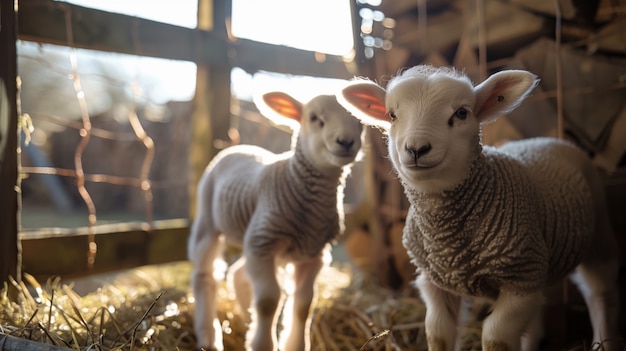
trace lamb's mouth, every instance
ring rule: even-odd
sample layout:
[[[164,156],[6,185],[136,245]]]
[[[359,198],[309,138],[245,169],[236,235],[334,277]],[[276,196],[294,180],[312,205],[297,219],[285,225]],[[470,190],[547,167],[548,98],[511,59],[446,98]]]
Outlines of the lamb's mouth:
[[[414,164],[410,165],[404,164],[398,171],[398,175],[406,180],[411,181],[419,181],[431,178],[433,174],[438,174],[436,169],[439,164],[419,165]]]
[[[334,151],[330,152],[336,157],[341,158],[354,158],[356,153],[355,152],[350,150],[345,150],[347,151]]]
[[[419,172],[424,170],[428,170],[437,167],[441,162],[430,163],[424,162],[420,162],[416,163],[406,164],[403,165],[405,169],[409,172]]]

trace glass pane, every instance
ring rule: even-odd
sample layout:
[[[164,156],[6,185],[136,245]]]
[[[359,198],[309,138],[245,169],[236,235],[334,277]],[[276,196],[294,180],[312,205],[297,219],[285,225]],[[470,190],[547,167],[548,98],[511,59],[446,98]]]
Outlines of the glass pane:
[[[30,116],[34,130],[23,135],[21,160],[25,178],[22,183],[22,228],[59,227],[70,228],[88,225],[89,201],[93,202],[98,224],[136,220],[188,218],[187,161],[192,100],[195,91],[196,65],[192,63],[75,49],[50,45],[41,45],[30,42],[18,42],[18,73],[21,79],[21,111]],[[82,171],[85,176],[88,201],[77,185],[77,176]]]
[[[318,0],[314,1],[296,0],[269,0],[265,1],[251,0],[232,0],[232,33],[238,37],[279,45],[284,45],[300,49],[320,52],[337,55],[348,55],[353,48],[352,26],[350,4],[350,0]]]

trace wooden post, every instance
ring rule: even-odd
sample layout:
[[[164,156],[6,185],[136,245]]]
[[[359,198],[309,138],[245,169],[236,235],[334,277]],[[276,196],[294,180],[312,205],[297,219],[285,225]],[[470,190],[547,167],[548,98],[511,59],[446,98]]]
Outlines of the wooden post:
[[[9,275],[19,280],[18,253],[18,243],[17,239],[18,227],[18,195],[16,188],[18,181],[17,174],[18,167],[17,142],[17,105],[16,101],[17,93],[17,56],[16,51],[17,29],[17,18],[14,0],[0,0],[0,52],[2,52],[2,59],[0,63],[0,166],[0,198],[2,202],[0,213],[0,282],[7,282]]]
[[[190,166],[191,174],[189,187],[190,203],[190,217],[194,219],[196,208],[196,190],[198,181],[207,164],[220,149],[229,145],[228,132],[230,125],[231,84],[230,79],[231,64],[211,64],[207,62],[197,62],[197,69],[196,92],[194,98],[194,111],[192,119],[192,135],[190,139],[194,141],[190,147]],[[198,29],[209,30],[223,40],[228,41],[227,21],[230,21],[232,5],[231,1],[199,0],[198,5]]]

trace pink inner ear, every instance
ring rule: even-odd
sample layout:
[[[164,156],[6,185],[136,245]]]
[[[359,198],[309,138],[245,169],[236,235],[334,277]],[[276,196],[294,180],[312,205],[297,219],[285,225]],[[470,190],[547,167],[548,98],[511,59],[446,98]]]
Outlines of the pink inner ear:
[[[300,103],[289,96],[285,94],[281,93],[269,93],[265,95],[264,94],[263,98],[266,104],[272,109],[282,116],[290,118],[299,121],[301,117],[302,112]]]
[[[380,119],[388,119],[388,116],[386,116],[386,108],[383,101],[381,101],[379,97],[367,89],[363,89],[354,87],[349,89],[345,94],[349,101],[353,104],[360,110],[370,115]]]
[[[505,90],[513,84],[499,84],[492,89],[489,95],[482,104],[480,108],[476,114],[476,116],[480,116],[486,111],[490,111],[493,107],[499,103],[504,102],[506,98]]]

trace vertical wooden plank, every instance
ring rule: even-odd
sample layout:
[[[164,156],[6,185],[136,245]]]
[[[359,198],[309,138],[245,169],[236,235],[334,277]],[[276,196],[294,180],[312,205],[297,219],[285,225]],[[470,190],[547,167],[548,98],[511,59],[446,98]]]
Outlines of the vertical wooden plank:
[[[230,109],[231,91],[230,72],[232,67],[228,63],[223,65],[198,62],[197,70],[196,93],[194,99],[194,111],[192,119],[192,142],[190,151],[191,173],[189,188],[190,198],[191,219],[195,217],[196,209],[196,191],[197,183],[203,171],[211,159],[220,149],[229,144],[228,135],[228,130],[230,126]],[[220,1],[208,0],[198,0],[198,29],[211,30],[218,38],[222,38],[226,41],[228,37],[227,24],[230,20],[232,5],[231,0]]]
[[[211,121],[213,142],[212,147],[212,155],[231,144],[231,140],[228,133],[231,125],[230,121],[231,105],[231,76],[232,65],[229,60],[225,65],[217,64],[212,64],[209,68],[209,75],[207,78],[209,82],[209,89],[208,93],[211,100],[211,113],[209,117]],[[212,31],[218,38],[222,38],[225,42],[229,42],[228,35],[231,18],[232,6],[232,0],[213,0],[213,26]]]
[[[0,0],[0,50],[2,58],[0,62],[0,83],[4,86],[0,87],[0,124],[0,144],[2,148],[0,152],[0,198],[2,202],[2,207],[0,211],[0,282],[5,282],[9,276],[19,279],[18,272],[18,244],[17,240],[18,222],[18,195],[16,191],[18,162],[17,147],[17,107],[16,103],[17,89],[17,58],[16,51],[17,29],[17,18],[13,0]]]
[[[385,142],[377,129],[368,129],[366,135],[368,146],[365,160],[364,183],[366,191],[363,211],[372,215],[367,218],[365,225],[368,229],[370,237],[369,248],[368,247],[373,276],[384,286],[388,286],[389,268],[388,255],[381,255],[380,250],[387,247],[386,230],[389,226],[389,222],[381,208],[384,202],[380,189],[388,189],[385,185],[387,179],[383,175],[389,173],[385,171],[381,172],[381,160],[385,159],[386,151]],[[386,74],[379,69],[374,58],[368,59],[365,55],[365,46],[362,38],[360,10],[363,6],[351,1],[353,36],[356,62],[358,71],[357,76],[368,77],[373,80],[379,81],[378,74]],[[383,55],[379,51],[377,55]]]

